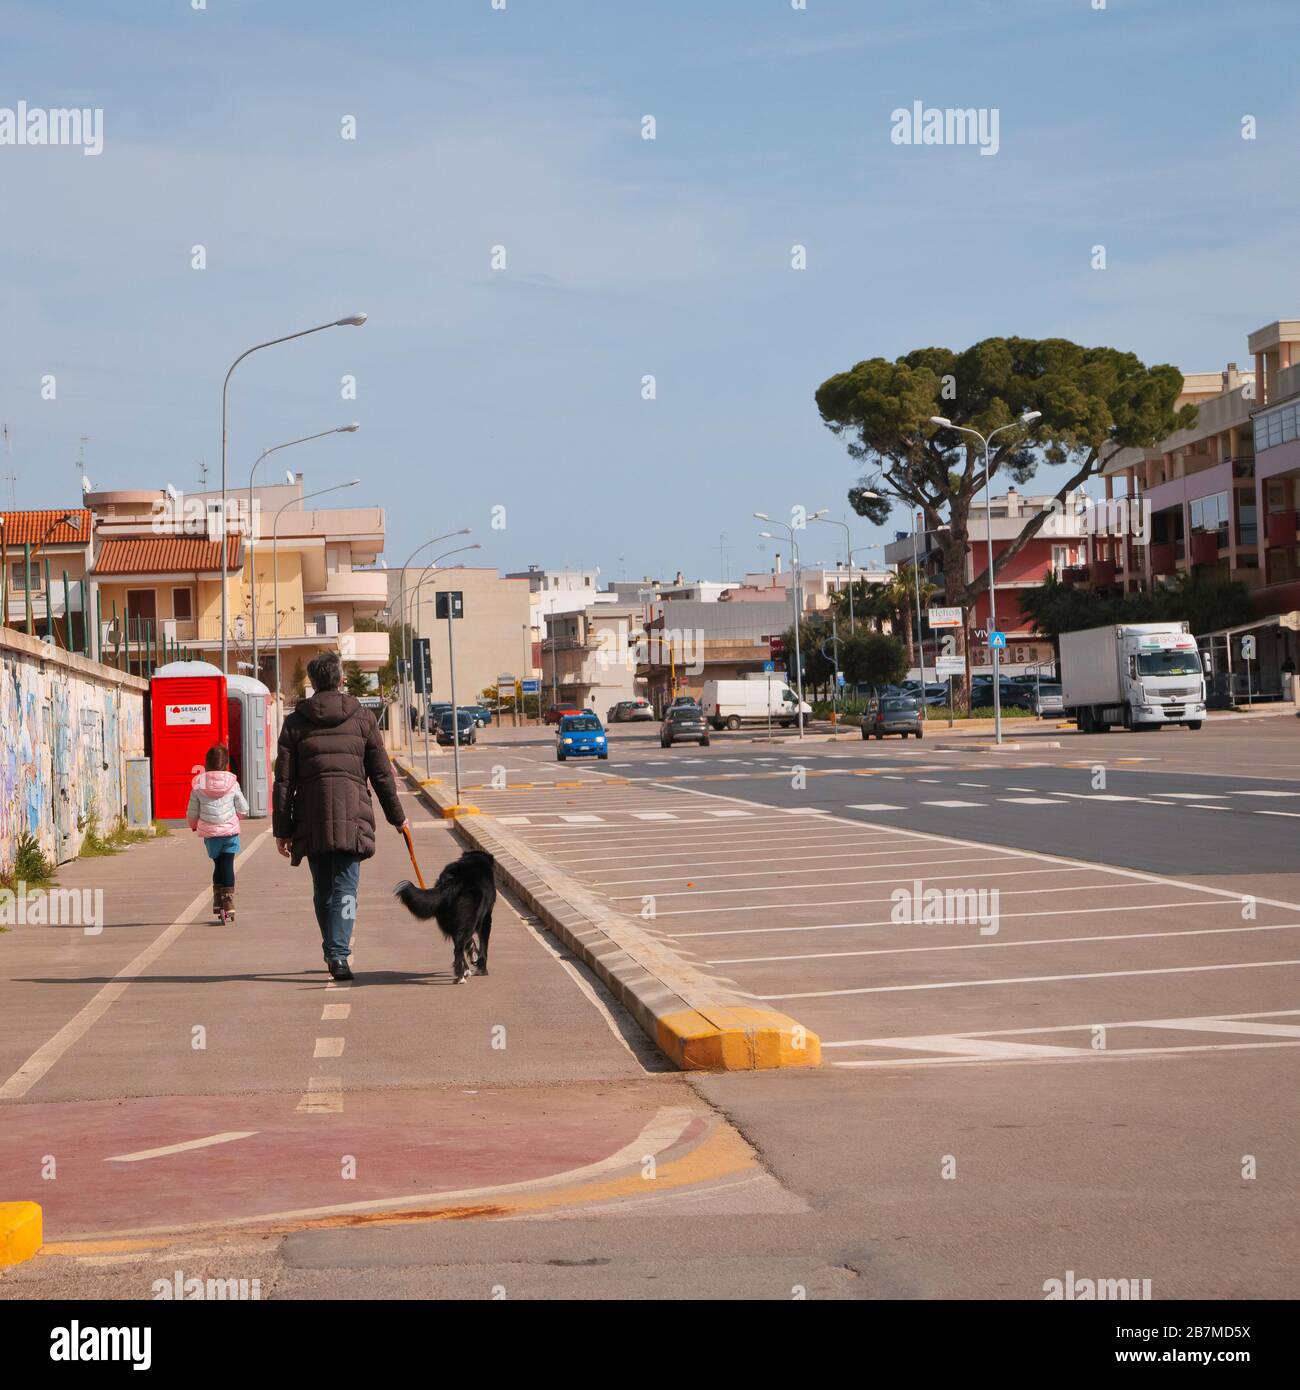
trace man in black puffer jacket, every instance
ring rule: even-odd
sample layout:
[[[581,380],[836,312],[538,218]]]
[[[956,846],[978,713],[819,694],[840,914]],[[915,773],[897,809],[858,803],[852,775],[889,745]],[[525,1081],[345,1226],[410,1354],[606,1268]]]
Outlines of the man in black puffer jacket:
[[[392,768],[373,714],[340,688],[343,666],[337,653],[318,654],[307,666],[314,694],[299,704],[285,722],[279,739],[273,802],[273,831],[279,852],[296,866],[306,857],[312,873],[315,909],[329,974],[338,981],[353,978],[348,962],[356,911],[360,863],[375,853],[375,821],[369,788],[374,789],[389,823],[401,832],[407,825]]]

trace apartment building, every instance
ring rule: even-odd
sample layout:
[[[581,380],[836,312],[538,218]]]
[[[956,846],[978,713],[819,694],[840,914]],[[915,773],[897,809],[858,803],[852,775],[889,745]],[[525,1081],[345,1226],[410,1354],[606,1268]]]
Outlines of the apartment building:
[[[88,578],[91,565],[93,527],[91,511],[83,507],[74,508],[0,512],[0,568],[5,625],[38,637],[49,637],[57,646],[87,655],[93,654],[93,623],[85,622],[85,612],[94,610]]]
[[[543,689],[553,702],[572,704],[595,710],[603,719],[610,705],[638,697],[643,693],[637,679],[636,654],[644,634],[641,605],[600,602],[575,612],[559,612],[546,615],[546,636],[542,645]]]
[[[600,603],[621,603],[629,600],[627,595],[612,590],[604,591],[598,590],[599,568],[587,570],[547,570],[535,565],[529,565],[526,571],[506,573],[504,579],[524,581],[528,584],[532,649],[532,669],[525,674],[531,677],[541,676],[542,647],[546,637],[548,615],[575,612]]]
[[[458,567],[435,570],[412,566],[403,573],[400,569],[386,571],[390,611],[395,622],[404,601],[406,620],[419,636],[430,638],[433,700],[450,700],[447,620],[436,619],[436,597],[439,592],[458,591],[463,594],[464,617],[453,621],[458,702],[471,704],[487,686],[495,686],[501,675],[535,679],[530,588],[525,576],[501,576],[493,567]]]
[[[961,583],[969,585],[986,572],[991,537],[995,565],[1017,539],[1030,519],[1045,511],[1050,514],[1034,537],[997,571],[994,589],[997,629],[1007,634],[1007,648],[1000,658],[1002,669],[1011,673],[1043,666],[1054,661],[1053,645],[1037,635],[1021,604],[1022,596],[1052,575],[1069,583],[1086,566],[1097,516],[1089,520],[1087,500],[1081,492],[1071,492],[1060,504],[1050,495],[1024,496],[1013,485],[1002,495],[972,503],[968,519],[968,545]],[[935,531],[901,532],[884,549],[887,563],[910,566],[914,555],[922,573],[939,591],[933,603],[944,605],[945,579],[942,554]],[[991,670],[991,655],[987,646],[990,606],[987,590],[977,596],[966,618],[971,637],[971,671]],[[925,621],[921,635],[927,649],[927,662],[933,659],[936,639]]]
[[[1277,320],[1249,334],[1247,344],[1255,370],[1241,373],[1233,362],[1223,372],[1188,375],[1180,401],[1198,405],[1197,423],[1145,450],[1127,450],[1109,462],[1105,472],[1106,495],[1137,499],[1151,508],[1151,545],[1115,544],[1087,572],[1092,582],[1112,581],[1127,590],[1148,589],[1182,573],[1203,573],[1247,584],[1259,621],[1232,631],[1201,635],[1213,682],[1239,693],[1258,680],[1268,692],[1283,689],[1282,677],[1300,667],[1300,415],[1300,320]],[[1255,673],[1246,672],[1239,639],[1251,631],[1258,636]]]
[[[766,601],[718,601],[680,600],[657,604],[647,627],[636,674],[645,682],[645,694],[661,713],[676,695],[687,694],[699,699],[707,680],[735,679],[762,672],[770,654],[770,638],[784,633],[793,623],[792,600],[770,590]]]
[[[303,509],[303,477],[299,473],[292,484],[254,489],[250,512],[246,490],[230,493],[231,510],[223,564],[219,493],[205,492],[186,497],[172,489],[91,492],[84,499],[94,518],[93,580],[96,586],[101,640],[118,646],[125,628],[134,645],[141,630],[188,646],[207,660],[220,664],[222,586],[226,592],[229,670],[256,675],[291,701],[296,696],[306,663],[317,653],[332,649],[373,677],[389,658],[387,633],[356,631],[357,619],[379,617],[388,598],[386,572],[373,568],[385,544],[382,508]],[[274,669],[277,637],[281,670]],[[142,664],[132,653],[132,670]]]

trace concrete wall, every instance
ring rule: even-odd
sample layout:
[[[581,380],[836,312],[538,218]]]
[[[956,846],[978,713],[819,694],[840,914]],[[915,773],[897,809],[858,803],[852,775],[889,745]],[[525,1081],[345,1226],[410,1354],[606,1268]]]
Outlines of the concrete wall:
[[[147,682],[5,628],[0,631],[0,872],[12,868],[17,841],[24,832],[35,836],[47,858],[60,863],[79,855],[90,815],[97,810],[101,831],[106,831],[123,815],[125,804],[125,758],[144,753],[144,698]]]

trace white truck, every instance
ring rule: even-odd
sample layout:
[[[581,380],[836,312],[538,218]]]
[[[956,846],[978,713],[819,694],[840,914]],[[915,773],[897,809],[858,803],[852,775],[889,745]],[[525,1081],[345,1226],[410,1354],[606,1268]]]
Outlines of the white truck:
[[[769,718],[784,728],[796,723],[800,706],[797,696],[783,678],[769,680],[757,679],[709,680],[704,683],[700,703],[705,717],[714,729],[738,729],[745,723],[766,723]],[[812,716],[812,707],[804,701],[802,710],[805,720]]]
[[[1060,634],[1062,701],[1065,717],[1072,717],[1081,733],[1105,733],[1115,724],[1130,729],[1181,723],[1194,730],[1200,729],[1205,713],[1206,687],[1197,644],[1185,622],[1118,624]]]

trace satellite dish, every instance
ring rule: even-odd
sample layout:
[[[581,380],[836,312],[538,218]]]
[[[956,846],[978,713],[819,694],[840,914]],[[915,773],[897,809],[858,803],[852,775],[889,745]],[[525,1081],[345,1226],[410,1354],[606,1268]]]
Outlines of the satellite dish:
[[[81,483],[83,494],[90,493],[93,489],[93,485],[89,479],[84,474],[81,479]]]
[[[287,470],[285,475],[287,484],[293,486],[295,482],[295,476],[292,471]]]
[[[164,492],[173,501],[177,500],[178,494],[177,490],[170,482],[165,485]]]

